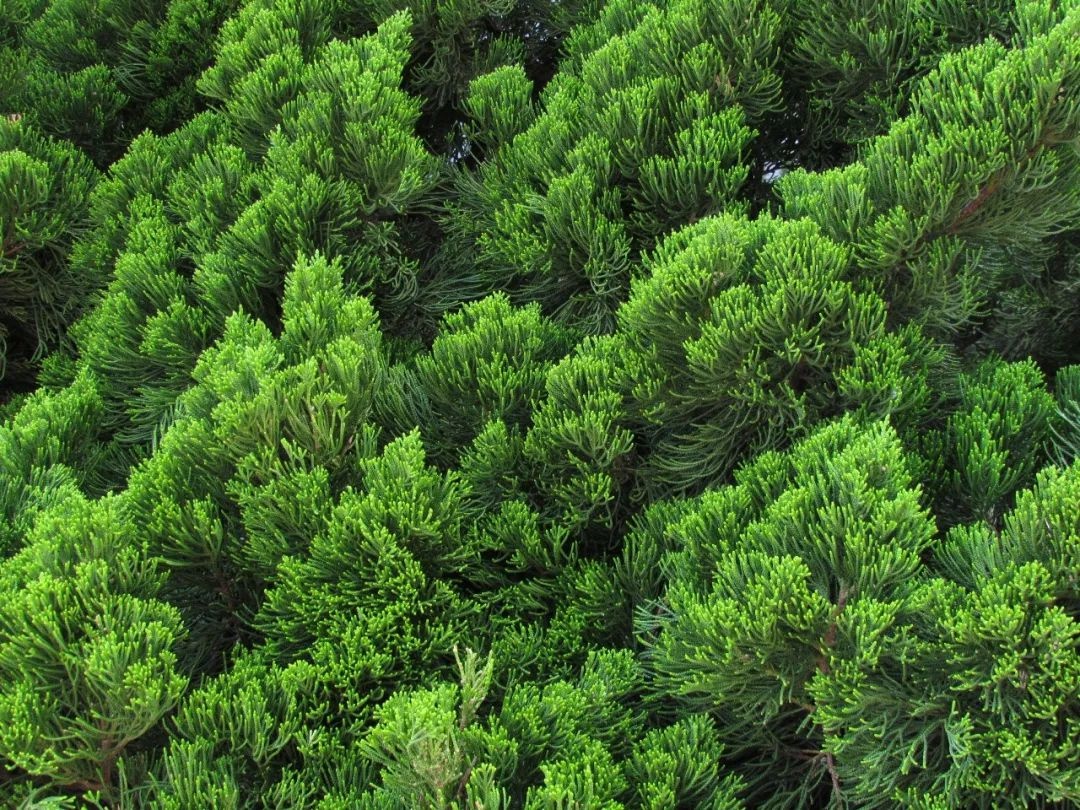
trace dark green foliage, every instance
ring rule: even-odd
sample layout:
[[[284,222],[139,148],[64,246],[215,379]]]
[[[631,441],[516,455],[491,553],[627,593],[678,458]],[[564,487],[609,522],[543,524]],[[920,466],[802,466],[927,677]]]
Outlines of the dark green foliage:
[[[1033,492],[1022,494],[999,534],[982,524],[955,529],[937,553],[936,576],[919,564],[934,532],[906,473],[898,442],[881,426],[860,432],[842,421],[813,436],[785,458],[767,454],[739,473],[740,486],[709,494],[674,524],[666,605],[671,618],[641,623],[658,677],[686,706],[716,714],[727,750],[744,752],[737,761],[763,806],[791,806],[804,801],[846,800],[861,806],[892,806],[938,799],[950,806],[1037,806],[1080,798],[1072,764],[1077,744],[1074,717],[1080,662],[1076,616],[1074,468],[1046,471]]]
[[[793,112],[801,115],[802,130],[797,144],[790,137],[775,146],[781,154],[791,154],[800,165],[829,166],[851,157],[853,149],[887,130],[893,121],[909,112],[912,91],[919,78],[933,70],[943,55],[989,38],[1004,40],[1015,34],[1014,1],[971,3],[946,0],[828,0],[815,4],[791,3],[788,17],[790,46],[783,54],[785,89]]]
[[[822,719],[839,758],[854,755],[849,780],[860,795],[879,793],[887,784],[912,803],[936,799],[952,806],[1069,806],[1080,800],[1080,786],[1076,779],[1076,686],[1080,671],[1076,594],[1077,466],[1063,470],[1049,468],[1040,475],[1033,490],[1022,493],[999,534],[982,525],[954,529],[937,555],[944,580],[933,579],[912,593],[902,626],[881,636],[872,653],[821,685],[821,695],[831,706]],[[920,763],[900,779],[887,782],[878,774],[896,771],[902,762]],[[901,683],[886,687],[872,672],[907,672]],[[885,723],[893,729],[888,745],[882,745],[877,731]]]
[[[573,531],[597,525],[613,531],[625,513],[621,507],[632,472],[635,438],[630,428],[620,382],[627,369],[634,367],[634,359],[617,339],[600,338],[581,342],[577,351],[566,358],[547,375],[546,397],[535,412],[532,427],[525,440],[524,452],[533,469],[532,479],[558,520]]]
[[[360,462],[374,452],[372,435],[364,423],[386,367],[374,313],[366,300],[344,297],[340,267],[319,258],[298,263],[288,282],[284,304],[285,328],[276,340],[263,324],[238,314],[229,319],[222,341],[202,355],[192,374],[197,384],[177,402],[178,422],[165,436],[158,451],[132,473],[127,491],[132,517],[153,549],[172,570],[170,595],[200,625],[193,635],[202,665],[214,666],[216,655],[238,634],[245,634],[261,590],[284,557],[304,551],[313,534],[323,528],[318,511],[296,497],[317,493],[327,498],[360,478]],[[329,501],[321,514],[328,519]]]
[[[924,456],[933,460],[938,481],[934,482],[940,515],[949,522],[983,521],[997,528],[1002,513],[1008,508],[1013,492],[1032,483],[1036,471],[1050,460],[1047,451],[1053,425],[1054,399],[1046,390],[1043,376],[1030,362],[1009,364],[993,358],[961,379],[959,410],[949,416],[944,430],[927,436]]]
[[[1080,162],[1075,149],[1080,61],[1080,16],[1072,11],[1058,24],[1034,13],[1041,4],[1030,4],[1021,48],[1009,49],[996,42],[946,57],[914,90],[910,114],[865,148],[858,162],[823,174],[797,172],[785,177],[780,186],[786,216],[806,216],[818,222],[829,236],[852,246],[852,259],[863,283],[873,284],[891,302],[893,319],[920,321],[932,334],[956,335],[1013,359],[1038,351],[1058,357],[1069,349],[1055,342],[1071,333],[1047,334],[1041,322],[1059,309],[1053,301],[1062,282],[1059,270],[1053,282],[1055,235],[1074,229],[1080,202]]]
[[[834,647],[851,644],[859,653],[858,621],[881,621],[913,583],[934,530],[904,465],[902,448],[890,429],[880,425],[861,431],[850,421],[840,421],[819,431],[785,456],[767,453],[739,472],[739,485],[708,493],[670,529],[676,544],[666,565],[670,579],[663,602],[670,617],[640,625],[651,648],[651,661],[663,689],[694,710],[715,712],[728,747],[743,754],[741,764],[761,806],[796,806],[829,793],[832,751],[823,748],[811,687],[833,669]]]
[[[1059,370],[1055,380],[1056,418],[1052,423],[1052,441],[1054,457],[1061,466],[1067,466],[1080,456],[1080,366],[1069,366]]]
[[[0,803],[5,807],[639,810],[829,807],[1080,807],[1080,263],[1080,3],[1043,0],[822,0],[571,0],[228,0],[0,0],[0,358]]]
[[[763,217],[753,221],[719,216],[673,235],[649,259],[650,276],[636,285],[629,303],[618,312],[626,353],[642,359],[628,368],[627,388],[651,452],[642,471],[650,492],[691,491],[721,479],[749,454],[787,443],[814,423],[854,405],[872,418],[895,414],[904,419],[927,405],[926,378],[939,358],[932,344],[912,331],[901,337],[887,333],[887,304],[874,293],[860,292],[844,277],[849,258],[845,247],[826,238],[809,222],[784,223]]]
[[[521,72],[503,70],[476,83],[469,106],[482,125],[494,116],[496,138],[478,171],[459,177],[460,201],[452,204],[448,226],[459,244],[446,253],[448,278],[434,286],[432,304],[441,309],[472,295],[503,288],[515,302],[538,301],[546,313],[593,333],[611,330],[615,307],[626,297],[635,260],[672,226],[726,209],[743,210],[738,194],[748,174],[742,158],[754,132],[748,127],[778,103],[780,81],[769,65],[775,57],[779,18],[768,3],[753,1],[716,4],[687,0],[668,5],[621,2],[607,6],[597,23],[574,32],[562,70],[541,95],[542,111],[530,111]]]
[[[310,665],[294,665],[284,669],[267,667],[251,658],[238,660],[229,674],[206,683],[189,695],[173,720],[174,738],[162,759],[161,781],[153,792],[155,801],[163,808],[206,806],[226,808],[256,807],[274,795],[297,804],[313,801],[315,789],[290,764],[309,758],[317,762],[321,752],[346,753],[331,740],[319,741],[311,737],[312,717],[319,709],[311,694],[316,687],[315,672]],[[335,763],[344,782],[351,775],[343,757]]]
[[[240,145],[252,156],[265,156],[255,181],[258,197],[220,237],[215,249],[202,259],[193,280],[206,309],[221,320],[238,308],[275,320],[283,271],[301,254],[319,252],[343,262],[346,283],[356,290],[375,293],[387,328],[412,315],[428,228],[420,214],[439,175],[438,161],[428,153],[413,132],[421,110],[418,102],[398,89],[407,56],[409,16],[400,14],[388,19],[375,35],[347,42],[333,41],[316,50],[317,43],[292,44],[303,21],[288,17],[268,23],[281,33],[280,49],[253,64],[221,62],[203,77],[203,89],[220,99]],[[272,47],[273,40],[260,40],[260,47]],[[272,77],[278,65],[284,78]]]
[[[319,50],[335,39],[344,40],[369,33],[395,17],[408,16],[410,45],[404,61],[405,85],[423,103],[425,115],[419,129],[435,150],[458,150],[458,110],[471,80],[501,67],[522,66],[533,80],[543,83],[550,77],[559,42],[576,22],[592,18],[600,4],[594,0],[576,0],[555,4],[526,0],[443,0],[438,3],[406,0],[248,0],[224,26],[215,47],[216,61],[198,83],[203,95],[226,103],[232,111],[265,123],[276,120],[280,108],[297,90],[301,66],[310,62]]]
[[[114,160],[142,129],[167,130],[189,118],[200,106],[195,93],[195,77],[209,64],[215,31],[234,10],[236,0],[170,0],[164,3],[140,0],[13,0],[0,9],[0,33],[6,27],[11,33],[0,41],[0,112],[19,114],[52,135],[71,140],[102,166]]]
[[[517,434],[527,425],[531,412],[543,398],[545,380],[555,361],[564,356],[572,344],[568,331],[542,318],[537,306],[517,310],[502,296],[491,296],[446,317],[429,353],[418,356],[410,366],[395,368],[392,386],[384,407],[391,422],[404,432],[422,426],[426,442],[435,457],[449,462],[493,421]]]
[[[219,233],[232,224],[253,196],[252,167],[241,152],[227,143],[227,127],[216,117],[205,115],[165,139],[147,134],[136,141],[95,193],[93,211],[97,228],[76,246],[73,264],[84,275],[109,274],[110,281],[99,304],[71,331],[79,350],[79,363],[93,370],[100,380],[108,405],[103,425],[122,445],[142,447],[159,438],[174,419],[176,397],[191,385],[191,373],[201,351],[211,344],[215,322],[200,305],[191,278],[191,259],[208,251]]]
[[[722,750],[713,724],[698,714],[667,727],[644,732],[640,719],[624,702],[642,686],[630,656],[604,652],[589,658],[577,683],[558,681],[539,689],[533,686],[510,689],[497,709],[484,706],[491,674],[490,661],[483,668],[472,654],[464,659],[460,686],[444,685],[428,691],[399,694],[385,704],[378,722],[361,746],[365,755],[379,767],[379,785],[364,807],[498,808],[615,807],[674,807],[733,808],[741,806],[735,796],[736,781],[717,777],[716,759]]]
[[[67,264],[73,243],[89,225],[90,195],[99,178],[89,161],[73,147],[38,134],[27,122],[0,119],[0,401],[6,399],[5,392],[31,386],[35,366],[45,353],[59,346],[89,295],[103,279],[76,277]]]

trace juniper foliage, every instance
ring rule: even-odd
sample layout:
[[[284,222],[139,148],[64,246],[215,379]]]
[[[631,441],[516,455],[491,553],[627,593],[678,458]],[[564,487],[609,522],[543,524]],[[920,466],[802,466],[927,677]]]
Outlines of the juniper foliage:
[[[1080,4],[1074,1],[637,0],[236,0],[15,0],[0,4],[0,802],[5,807],[584,809],[1080,806],[1080,318]]]

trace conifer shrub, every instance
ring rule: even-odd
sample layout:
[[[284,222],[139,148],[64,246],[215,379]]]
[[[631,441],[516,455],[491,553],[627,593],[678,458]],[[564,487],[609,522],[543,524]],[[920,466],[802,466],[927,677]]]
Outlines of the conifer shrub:
[[[993,38],[975,48],[946,56],[912,91],[909,115],[894,123],[887,134],[867,144],[858,161],[827,172],[795,171],[782,179],[778,188],[786,216],[807,217],[821,224],[827,234],[849,245],[862,282],[874,284],[890,302],[895,318],[920,322],[933,334],[947,336],[963,348],[978,342],[978,353],[993,352],[1014,360],[1031,355],[1059,365],[1071,352],[1057,341],[1070,338],[1071,328],[1053,331],[1063,267],[1073,261],[1072,240],[1079,203],[1076,150],[1077,24],[1075,13],[1022,3],[1015,11],[1021,25],[1011,50]]]
[[[34,372],[43,356],[66,341],[66,332],[101,279],[78,277],[68,263],[74,242],[90,227],[90,196],[100,176],[87,159],[71,145],[41,135],[26,121],[0,120],[0,384],[6,392],[32,387]]]
[[[14,0],[0,9],[0,30],[8,33],[0,39],[0,113],[20,115],[51,135],[71,141],[103,168],[120,156],[127,144],[147,128],[162,132],[178,125],[195,113],[201,102],[195,92],[195,78],[209,63],[216,29],[237,9],[236,0],[170,0],[166,2],[138,2],[134,0]]]
[[[532,94],[519,70],[505,69],[475,82],[467,102],[478,127],[498,115],[488,132],[487,157],[475,172],[462,175],[447,225],[453,237],[446,254],[449,276],[431,292],[434,307],[449,306],[465,295],[508,289],[516,302],[538,301],[547,312],[594,333],[611,331],[617,304],[626,297],[634,265],[644,249],[673,225],[725,210],[745,210],[739,192],[749,176],[744,160],[756,120],[779,104],[780,78],[772,67],[778,52],[779,16],[769,3],[753,1],[714,4],[688,1],[669,4],[626,2],[607,5],[596,23],[578,28],[568,42],[563,67],[541,95],[541,110],[533,110]]]
[[[1039,0],[822,0],[509,1],[175,0],[170,3],[0,2],[0,386],[0,805],[6,807],[630,810],[694,808],[1080,807],[1080,263],[1080,3]]]
[[[801,117],[797,140],[791,128],[792,120],[783,121],[774,147],[783,155],[796,156],[800,165],[823,168],[850,160],[862,144],[887,131],[894,120],[911,112],[911,94],[921,78],[935,69],[942,56],[990,38],[1006,41],[1018,35],[1016,4],[1010,0],[967,4],[953,0],[928,0],[924,2],[860,0],[829,0],[811,5],[796,3],[789,4],[786,29],[788,38],[782,57],[788,115]]]

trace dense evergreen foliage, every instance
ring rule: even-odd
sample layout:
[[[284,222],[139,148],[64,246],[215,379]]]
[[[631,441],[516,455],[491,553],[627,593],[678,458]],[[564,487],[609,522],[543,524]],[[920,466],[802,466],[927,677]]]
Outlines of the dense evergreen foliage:
[[[0,807],[634,810],[830,807],[1080,808],[1080,3],[1075,0],[438,0],[0,0]]]

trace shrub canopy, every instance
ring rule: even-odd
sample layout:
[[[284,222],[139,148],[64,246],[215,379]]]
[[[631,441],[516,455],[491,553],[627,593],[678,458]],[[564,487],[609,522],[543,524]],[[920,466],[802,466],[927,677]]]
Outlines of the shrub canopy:
[[[832,807],[1080,807],[1080,2],[916,0],[440,0],[14,0],[0,3],[0,794],[14,807],[629,810]]]

